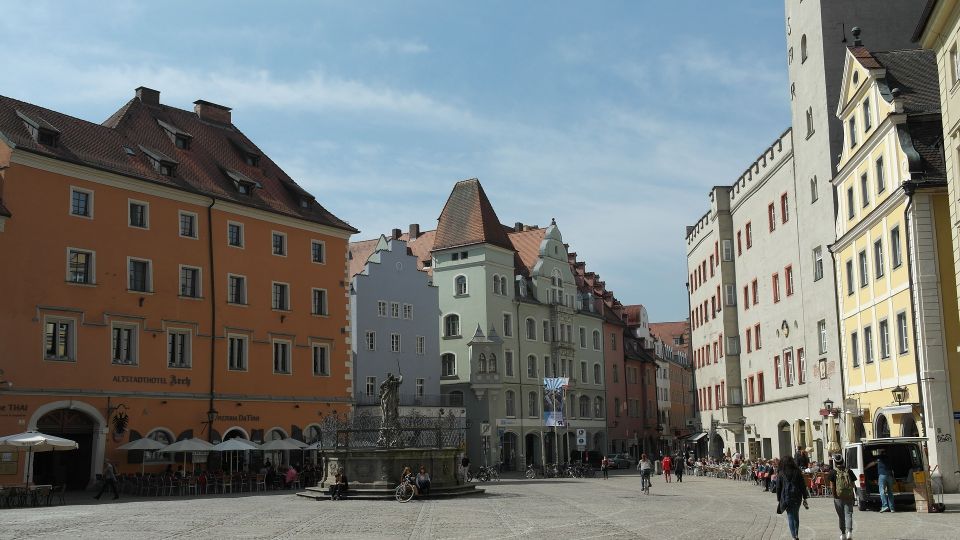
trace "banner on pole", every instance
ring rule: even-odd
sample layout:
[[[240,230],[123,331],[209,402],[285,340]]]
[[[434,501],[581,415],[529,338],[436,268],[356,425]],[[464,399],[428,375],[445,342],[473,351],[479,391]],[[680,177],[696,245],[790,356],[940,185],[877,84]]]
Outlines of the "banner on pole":
[[[543,404],[544,418],[544,425],[548,427],[565,427],[564,406],[565,391],[569,384],[569,379],[565,377],[557,378],[544,378]]]

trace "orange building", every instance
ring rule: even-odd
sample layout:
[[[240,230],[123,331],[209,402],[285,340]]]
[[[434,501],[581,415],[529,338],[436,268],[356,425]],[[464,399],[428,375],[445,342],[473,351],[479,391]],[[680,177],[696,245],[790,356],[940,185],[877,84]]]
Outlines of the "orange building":
[[[0,436],[33,429],[79,441],[79,451],[37,456],[34,471],[37,482],[83,487],[101,471],[104,458],[112,459],[124,471],[164,467],[168,456],[119,452],[116,447],[142,436],[170,442],[195,435],[212,441],[238,436],[259,440],[286,437],[314,440],[324,416],[349,411],[352,387],[346,288],[347,244],[354,229],[322,207],[232,124],[230,109],[200,100],[191,112],[160,104],[158,91],[140,87],[133,98],[101,125],[0,96],[0,370],[12,386],[0,388]],[[24,462],[15,454],[0,454],[0,484],[22,482],[26,475]]]

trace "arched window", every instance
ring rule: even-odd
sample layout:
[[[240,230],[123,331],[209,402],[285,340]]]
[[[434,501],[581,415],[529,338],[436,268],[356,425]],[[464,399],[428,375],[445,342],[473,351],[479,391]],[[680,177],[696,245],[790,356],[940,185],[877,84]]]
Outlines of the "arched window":
[[[169,432],[163,429],[155,429],[147,434],[147,438],[152,439],[165,445],[169,445],[175,442],[174,436]],[[158,452],[144,451],[143,458],[144,463],[160,463],[169,462],[173,459],[173,454],[166,454]]]
[[[505,416],[512,417],[516,416],[515,411],[515,393],[511,390],[505,391]]]
[[[478,373],[485,373],[487,370],[486,364],[487,365],[486,357],[484,353],[480,353],[478,357],[477,368]]]
[[[455,314],[450,314],[445,317],[444,322],[444,337],[460,337],[460,323],[459,316]]]
[[[560,272],[558,269],[554,269],[551,278],[551,282],[552,286],[556,287],[560,287],[562,284],[562,280]]]
[[[594,401],[594,418],[603,418],[603,398],[597,396]]]
[[[595,364],[593,369],[594,381],[595,384],[600,384],[602,383],[601,376],[601,368],[600,364]]]
[[[620,399],[616,396],[614,403],[614,411],[615,417],[620,417]]]
[[[458,296],[466,295],[468,291],[467,284],[467,280],[466,276],[460,275],[455,277],[455,295]]]
[[[322,433],[320,427],[320,426],[313,424],[309,425],[304,433],[305,442],[309,444],[313,444],[321,440]]]
[[[590,400],[588,396],[581,396],[579,399],[579,416],[582,418],[590,418]]]
[[[537,392],[529,392],[528,397],[528,408],[530,417],[535,417],[539,416],[539,398]]]
[[[498,368],[497,363],[497,358],[495,354],[491,353],[488,361],[487,368],[489,373],[496,373]]]
[[[501,294],[501,281],[499,276],[494,274],[493,279],[493,293],[496,294]]]
[[[807,39],[806,35],[802,35],[801,40],[801,63],[805,62],[808,56],[807,47]]]
[[[500,284],[501,294],[506,295],[510,295],[509,291],[507,287],[507,279],[505,276],[501,276],[500,279]]]
[[[598,330],[594,330],[592,334],[593,338],[593,347],[596,351],[600,349],[601,341],[601,336],[599,331]]]
[[[537,367],[536,363],[537,359],[536,356],[531,354],[527,359],[527,374],[528,378],[537,378]]]
[[[456,366],[455,355],[452,353],[446,353],[441,356],[441,360],[442,376],[456,376]]]
[[[536,323],[534,319],[529,317],[525,319],[526,331],[526,338],[530,340],[537,340],[536,331]]]

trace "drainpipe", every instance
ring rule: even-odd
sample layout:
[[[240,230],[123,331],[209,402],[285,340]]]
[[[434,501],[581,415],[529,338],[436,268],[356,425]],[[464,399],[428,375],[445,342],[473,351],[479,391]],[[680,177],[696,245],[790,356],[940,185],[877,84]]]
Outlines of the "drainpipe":
[[[918,399],[920,407],[921,420],[921,437],[927,438],[924,402],[923,380],[919,355],[919,348],[918,331],[916,321],[916,315],[915,292],[913,284],[913,259],[911,255],[910,229],[909,216],[912,208],[914,191],[918,188],[916,184],[907,181],[902,184],[908,202],[904,210],[904,225],[906,248],[910,300],[911,310],[914,314],[912,321],[912,332],[914,343],[915,368],[917,376]]]
[[[216,311],[217,307],[215,262],[213,240],[212,207],[216,204],[216,199],[211,198],[211,202],[207,209],[207,218],[208,250],[210,269],[210,317],[211,321],[210,325],[211,336],[209,366],[210,364],[209,401],[208,414],[214,410],[215,382],[215,361],[216,355],[215,351],[216,337]],[[208,417],[209,422],[207,426],[208,436],[208,442],[212,442],[213,438],[212,433],[213,429],[212,427],[214,418]]]

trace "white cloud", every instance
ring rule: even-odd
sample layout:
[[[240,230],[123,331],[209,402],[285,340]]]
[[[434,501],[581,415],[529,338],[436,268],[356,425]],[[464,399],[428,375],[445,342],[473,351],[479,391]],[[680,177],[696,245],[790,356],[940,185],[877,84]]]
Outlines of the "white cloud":
[[[430,51],[430,47],[418,39],[404,40],[386,40],[378,38],[374,38],[365,43],[366,47],[380,54],[391,54],[414,55],[423,54]]]

